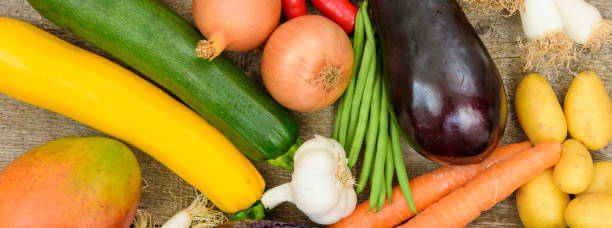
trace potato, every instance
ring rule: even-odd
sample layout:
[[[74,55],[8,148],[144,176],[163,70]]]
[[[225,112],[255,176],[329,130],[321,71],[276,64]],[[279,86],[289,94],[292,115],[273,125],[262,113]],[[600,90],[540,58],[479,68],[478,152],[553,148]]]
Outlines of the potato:
[[[600,78],[594,72],[586,71],[579,74],[572,82],[567,92],[564,103],[564,110],[570,135],[574,138],[582,142],[589,150],[598,150],[606,146],[612,137],[612,102]]]
[[[594,164],[593,172],[593,176],[592,180],[590,184],[587,188],[582,194],[598,192],[603,192],[612,193],[612,162],[606,161],[601,161]]]
[[[535,228],[544,227],[548,228],[563,227],[567,227],[563,217],[565,208],[569,201],[569,195],[559,190],[556,186],[553,180],[553,171],[551,167],[519,188],[516,194],[517,206],[520,218],[523,224],[527,228]]]
[[[612,228],[612,193],[587,193],[589,194],[584,194],[572,200],[568,205],[565,211],[564,217],[568,225],[573,228]]]
[[[538,74],[529,74],[522,79],[517,88],[515,95],[515,108],[519,122],[523,130],[531,142],[535,145],[543,141],[551,140],[560,143],[564,141],[567,135],[567,127],[565,117],[562,109],[552,88],[545,78]]]
[[[564,142],[565,149],[562,153],[559,161],[554,168],[554,181],[558,188],[562,191],[569,194],[577,194],[583,192],[588,187],[591,182],[593,174],[593,162],[589,151],[579,142],[573,139],[569,139]]]

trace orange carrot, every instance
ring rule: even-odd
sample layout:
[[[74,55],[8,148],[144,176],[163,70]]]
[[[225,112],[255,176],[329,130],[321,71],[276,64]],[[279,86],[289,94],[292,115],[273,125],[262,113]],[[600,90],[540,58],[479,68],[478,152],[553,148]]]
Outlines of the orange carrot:
[[[418,215],[399,227],[405,228],[418,227],[434,227],[441,228],[464,227],[479,216],[481,212],[489,209],[497,203],[510,195],[522,185],[548,168],[553,166],[558,162],[561,153],[564,148],[562,144],[555,142],[543,142],[530,149],[525,150],[512,157],[498,163],[483,172],[470,181],[463,187],[451,193],[428,207]]]
[[[476,175],[497,162],[508,158],[532,146],[529,142],[525,142],[512,144],[497,148],[489,157],[479,164],[460,166],[443,166],[433,171],[412,179],[409,182],[415,205],[418,212],[430,205],[454,190],[462,186]],[[367,201],[359,205],[352,214],[329,227],[335,228],[352,227],[361,227],[384,228],[395,226],[415,215],[409,208],[405,199],[399,186],[393,187],[392,204],[385,203],[384,207],[378,213],[373,210],[369,210],[369,202]]]

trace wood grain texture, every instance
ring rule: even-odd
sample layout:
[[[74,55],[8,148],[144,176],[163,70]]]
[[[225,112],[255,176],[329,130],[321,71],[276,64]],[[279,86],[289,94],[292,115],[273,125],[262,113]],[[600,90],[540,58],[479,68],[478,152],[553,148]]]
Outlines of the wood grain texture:
[[[15,158],[28,150],[53,139],[66,136],[80,136],[103,135],[99,132],[58,114],[17,101],[0,93],[0,168],[4,167]],[[519,17],[515,16],[507,18],[494,15],[477,15],[473,12],[467,12],[468,16],[493,57],[503,78],[510,106],[507,125],[502,144],[524,141],[526,137],[520,129],[513,108],[513,92],[523,75],[522,62],[518,57],[516,39],[522,32]],[[194,189],[158,162],[146,154],[132,147],[140,163],[145,183],[140,208],[152,213],[160,224],[171,215],[189,204],[194,194]],[[0,0],[0,16],[14,18],[28,22],[76,45],[99,54],[120,64],[125,65],[92,45],[61,29],[42,17],[24,0]],[[468,227],[521,227],[513,195],[484,213]],[[335,112],[335,107],[330,107],[320,111],[311,113],[295,113],[300,125],[300,136],[305,140],[312,138],[315,134],[331,136]],[[574,71],[592,70],[601,77],[608,91],[612,91],[612,45],[608,45],[597,54],[586,56],[578,63],[571,65]],[[226,53],[248,76],[260,81],[260,70],[261,52],[257,50],[243,53]],[[409,176],[413,177],[436,168],[438,165],[422,157],[403,143],[404,159],[407,165]],[[289,221],[313,225],[307,218],[292,205],[286,203],[269,213],[268,220]],[[291,173],[283,169],[270,166],[265,163],[257,162],[255,164],[271,187],[290,181]],[[563,69],[558,75],[552,75],[549,80],[555,90],[557,97],[562,101],[570,83],[574,76]],[[193,24],[190,0],[160,0],[168,5]],[[605,18],[612,18],[612,0],[590,0],[600,10]],[[612,147],[609,143],[603,150],[591,151],[594,160],[612,160]],[[367,190],[359,195],[360,202],[366,199],[369,194]],[[0,35],[11,35],[10,31],[0,31]],[[316,12],[309,4],[309,12]]]

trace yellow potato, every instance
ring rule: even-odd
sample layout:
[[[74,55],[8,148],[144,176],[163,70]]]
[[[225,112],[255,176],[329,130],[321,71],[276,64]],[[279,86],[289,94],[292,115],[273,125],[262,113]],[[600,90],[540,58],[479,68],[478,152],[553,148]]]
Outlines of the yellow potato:
[[[591,182],[593,174],[593,162],[589,151],[578,141],[573,139],[569,139],[564,142],[565,149],[562,153],[559,161],[554,168],[554,180],[558,188],[562,191],[569,194],[577,194],[583,192],[588,187]]]
[[[564,217],[568,225],[572,228],[612,228],[612,193],[587,193],[589,194],[584,194],[572,200],[568,205],[565,211]]]
[[[567,135],[567,127],[565,117],[562,109],[552,88],[545,78],[538,74],[529,74],[523,78],[519,84],[515,93],[515,108],[519,122],[523,130],[531,142],[535,145],[543,141],[551,140],[560,143],[564,141]]]
[[[564,103],[564,110],[570,135],[574,138],[582,142],[589,150],[598,150],[606,146],[612,137],[612,102],[600,78],[594,72],[586,71],[579,74],[572,82],[567,92]]]
[[[517,206],[520,218],[523,224],[527,228],[546,228],[567,227],[563,217],[565,208],[569,201],[569,196],[557,188],[553,180],[553,171],[551,167],[519,188],[516,194]]]
[[[587,188],[582,194],[598,192],[603,192],[612,193],[612,162],[606,161],[601,161],[594,164],[593,172],[593,176],[592,180],[590,184]]]

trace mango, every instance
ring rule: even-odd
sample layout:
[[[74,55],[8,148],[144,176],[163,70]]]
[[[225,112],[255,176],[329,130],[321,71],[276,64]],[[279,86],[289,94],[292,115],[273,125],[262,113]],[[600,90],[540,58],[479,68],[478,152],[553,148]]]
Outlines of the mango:
[[[583,143],[585,147],[591,150],[598,150],[606,146],[612,137],[612,102],[600,78],[594,73],[590,71],[586,71],[579,74],[572,82],[566,94],[564,104],[564,110],[569,134],[574,138]]]
[[[27,152],[12,162],[0,172],[0,227],[23,228],[37,227],[54,228],[92,228],[126,228],[130,226],[137,209],[140,197],[141,185],[141,173],[137,160],[128,147],[118,141],[102,137],[67,137],[51,141]]]

